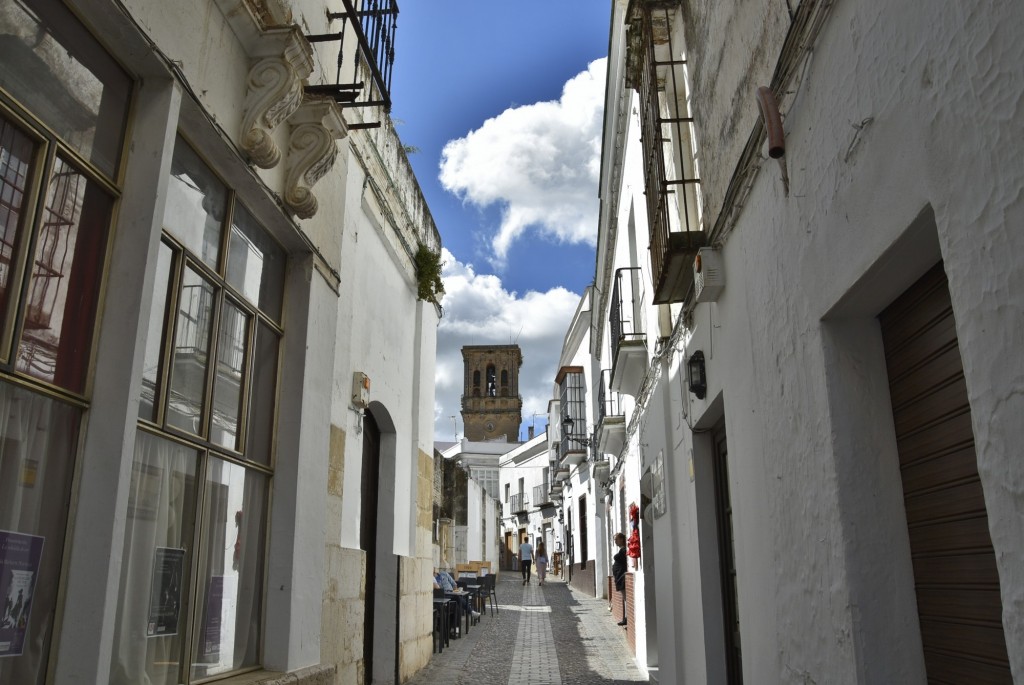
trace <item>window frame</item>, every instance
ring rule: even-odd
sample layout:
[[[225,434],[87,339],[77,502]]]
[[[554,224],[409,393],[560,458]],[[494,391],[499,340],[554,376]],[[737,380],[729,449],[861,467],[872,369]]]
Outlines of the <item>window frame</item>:
[[[86,402],[91,395],[93,382],[93,368],[99,335],[99,322],[103,317],[104,295],[107,288],[108,266],[113,245],[123,190],[119,184],[123,178],[124,154],[117,167],[118,179],[109,178],[62,139],[42,121],[32,115],[0,89],[0,117],[7,120],[37,146],[33,156],[31,172],[27,178],[18,236],[18,244],[12,252],[9,277],[7,310],[0,324],[0,377],[22,379],[68,400]],[[92,330],[87,339],[86,365],[79,391],[18,369],[18,354],[24,335],[32,281],[32,269],[41,232],[41,225],[46,208],[47,195],[59,156],[67,165],[108,196],[111,205],[106,224],[105,244],[97,273]],[[129,134],[126,128],[122,136]]]
[[[183,240],[167,231],[161,216],[161,246],[169,249],[169,262],[166,287],[159,332],[159,352],[151,417],[137,416],[137,429],[196,450],[198,462],[195,479],[194,535],[188,553],[189,596],[183,626],[186,636],[182,649],[179,677],[183,683],[206,683],[262,669],[267,626],[267,593],[273,489],[277,458],[277,420],[280,408],[281,367],[283,362],[287,292],[288,251],[267,228],[183,132],[179,130],[174,143],[187,145],[227,191],[225,216],[221,219],[216,268],[189,249]],[[209,489],[207,481],[213,458],[255,473],[265,480],[261,570],[262,577],[258,593],[260,635],[254,664],[210,675],[196,676],[192,672],[198,662],[197,646],[201,636],[206,589],[202,586],[207,542],[216,534],[207,526]],[[190,270],[212,286],[213,292],[202,391],[199,429],[194,433],[168,422],[173,365],[179,330],[179,315],[185,276]],[[274,319],[229,282],[227,273],[231,239],[237,206],[242,206],[265,234],[280,250],[286,264],[280,284],[280,322]],[[214,440],[211,433],[224,312],[228,302],[246,315],[245,348],[238,409],[237,433],[234,447],[228,447]],[[250,452],[249,437],[258,334],[262,327],[277,339],[277,357],[275,361],[271,441],[267,464],[247,457]]]

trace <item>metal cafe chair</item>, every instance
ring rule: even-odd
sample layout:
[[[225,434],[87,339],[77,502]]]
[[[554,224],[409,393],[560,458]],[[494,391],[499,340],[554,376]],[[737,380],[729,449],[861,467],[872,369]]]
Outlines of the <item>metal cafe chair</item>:
[[[456,581],[460,588],[469,594],[469,599],[470,607],[479,611],[481,607],[481,600],[483,588],[481,584],[481,580],[477,578],[461,578]],[[471,619],[473,626],[479,622],[479,617]]]
[[[496,593],[496,584],[497,576],[494,574],[487,574],[480,579],[482,584],[481,593],[481,597],[483,604],[485,610],[489,599],[490,607],[491,616],[497,610]]]

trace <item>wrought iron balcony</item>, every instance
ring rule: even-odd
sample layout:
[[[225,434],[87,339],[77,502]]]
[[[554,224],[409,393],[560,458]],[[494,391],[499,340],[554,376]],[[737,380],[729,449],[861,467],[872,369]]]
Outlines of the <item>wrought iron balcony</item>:
[[[541,485],[535,486],[533,489],[533,499],[535,506],[542,507],[551,503],[550,494],[550,484],[545,482]]]
[[[510,494],[509,501],[509,510],[511,514],[519,514],[526,513],[529,506],[529,502],[524,493]]]
[[[334,83],[306,86],[306,92],[332,97],[343,107],[379,106],[390,112],[391,104],[390,90],[395,52],[395,36],[399,9],[395,0],[340,0],[343,11],[327,13],[330,22],[340,21],[339,30],[331,33],[310,35],[306,37],[311,43],[338,42],[338,53]],[[379,126],[379,123],[367,124],[350,124],[347,128],[363,128]]]
[[[610,305],[609,325],[613,366],[609,386],[612,390],[635,395],[647,366],[646,336],[644,327],[646,306],[642,275],[639,266],[616,269]]]
[[[624,445],[625,433],[625,419],[619,393],[610,388],[611,370],[603,370],[600,377],[601,381],[598,390],[598,407],[599,411],[597,432],[598,438],[598,454],[606,453],[618,455]]]
[[[699,182],[695,150],[693,119],[689,111],[686,77],[686,60],[681,48],[680,3],[651,0],[640,0],[630,3],[627,67],[627,83],[636,89],[639,95],[643,163],[650,237],[650,252],[654,285],[653,304],[662,304],[683,301],[692,288],[692,262],[698,248],[706,246],[706,234],[700,229]]]

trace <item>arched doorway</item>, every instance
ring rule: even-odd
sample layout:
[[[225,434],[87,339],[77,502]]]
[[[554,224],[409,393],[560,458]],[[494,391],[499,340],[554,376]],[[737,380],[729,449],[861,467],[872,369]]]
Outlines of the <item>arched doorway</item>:
[[[365,682],[377,685],[396,683],[398,664],[399,586],[399,560],[394,553],[395,455],[395,430],[389,414],[381,405],[374,402],[364,415],[362,430],[363,441],[361,481],[360,545],[366,556],[364,599],[363,661]]]

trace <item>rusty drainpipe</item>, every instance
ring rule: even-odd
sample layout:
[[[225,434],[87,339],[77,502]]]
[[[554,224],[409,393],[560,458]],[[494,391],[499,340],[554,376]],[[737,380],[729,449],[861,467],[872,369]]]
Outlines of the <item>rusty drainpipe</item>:
[[[768,153],[770,157],[779,161],[785,194],[788,198],[789,191],[789,182],[785,159],[785,137],[778,105],[772,92],[768,87],[762,86],[755,91],[761,117],[766,131],[768,143]]]

